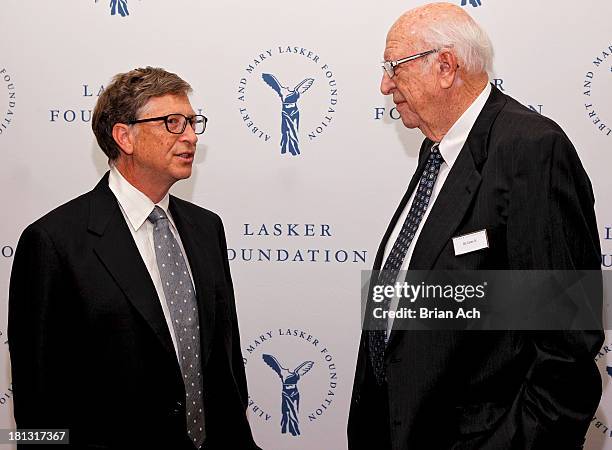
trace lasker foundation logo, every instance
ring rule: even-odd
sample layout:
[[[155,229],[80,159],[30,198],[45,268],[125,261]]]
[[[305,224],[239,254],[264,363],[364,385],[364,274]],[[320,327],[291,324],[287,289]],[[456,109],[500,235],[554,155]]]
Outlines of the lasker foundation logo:
[[[280,45],[266,49],[251,59],[244,69],[243,75],[238,82],[237,97],[239,114],[249,133],[260,142],[271,147],[284,156],[297,156],[319,140],[332,124],[337,113],[338,93],[336,78],[330,66],[313,50],[298,46]]]
[[[368,251],[364,249],[346,248],[337,248],[333,247],[335,229],[331,224],[325,223],[242,223],[240,229],[242,246],[233,246],[228,248],[228,257],[229,261],[256,263],[296,263],[363,264],[367,262]]]
[[[76,87],[72,91],[79,100],[78,104],[76,101],[72,104],[65,105],[54,105],[48,111],[48,120],[54,124],[63,125],[86,124],[91,122],[93,110],[98,97],[104,92],[105,86],[100,83],[84,83]],[[198,114],[202,114],[202,108],[196,108]]]
[[[12,258],[14,254],[14,249],[12,246],[6,245],[2,245],[4,246],[0,246],[0,254],[3,260],[4,259]]]
[[[12,384],[8,385],[3,391],[0,391],[0,408],[4,407],[9,405],[12,399],[13,395]],[[9,357],[8,354],[8,342],[7,337],[5,331],[0,330],[0,348],[3,348],[5,351],[2,356],[8,362]]]
[[[49,109],[49,121],[58,124],[90,123],[91,119],[93,108],[97,99],[104,90],[104,86],[100,83],[92,84],[86,84],[84,83],[74,89],[73,93],[77,94],[80,100],[79,105],[72,105],[60,107],[56,107]]]
[[[609,45],[594,56],[592,60],[590,70],[585,73],[583,84],[583,94],[585,101],[584,106],[587,119],[593,124],[594,128],[598,134],[608,137],[612,136],[611,122],[612,118],[612,109],[610,101],[612,97],[612,45]]]
[[[277,429],[279,434],[292,438],[309,432],[321,421],[335,402],[338,385],[338,375],[335,359],[330,349],[322,343],[319,338],[307,331],[293,328],[279,328],[267,330],[250,341],[248,347],[243,349],[244,363],[250,379],[259,381],[256,387],[250,386],[251,395],[248,401],[249,415],[270,426]]]
[[[601,377],[604,382],[604,386],[608,385],[604,390],[600,404],[595,416],[592,418],[591,423],[590,435],[588,441],[594,444],[599,441],[612,439],[612,429],[610,426],[609,417],[606,410],[606,406],[610,404],[612,397],[610,382],[612,382],[612,343],[608,343],[603,345],[595,359],[600,370]],[[592,448],[597,447],[593,444]],[[609,444],[603,444],[607,446]]]
[[[121,17],[125,17],[129,15],[128,6],[128,0],[110,0],[109,7],[111,17],[116,15]],[[95,3],[98,3],[98,0],[95,0]]]
[[[388,108],[381,106],[374,108],[374,112],[373,119],[378,120],[385,119],[398,120],[401,118],[399,113],[396,108],[397,107]],[[491,80],[491,84],[492,84],[502,92],[508,94],[507,86],[505,78],[496,78]],[[544,105],[539,102],[531,102],[526,105],[531,110],[540,114],[544,114]]]
[[[601,265],[603,269],[608,269],[612,268],[612,253],[604,253],[605,249],[608,250],[611,243],[606,241],[612,241],[612,224],[606,224],[602,230],[601,238],[602,242]]]
[[[6,93],[4,97],[6,100],[4,104],[4,108],[0,109],[0,137],[7,131],[13,120],[15,114],[16,100],[16,88],[12,78],[6,68],[0,68],[0,79],[4,87],[3,91]]]

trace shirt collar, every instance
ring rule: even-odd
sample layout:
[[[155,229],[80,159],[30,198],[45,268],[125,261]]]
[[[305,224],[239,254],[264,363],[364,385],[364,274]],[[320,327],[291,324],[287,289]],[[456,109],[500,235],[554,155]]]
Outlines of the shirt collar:
[[[125,179],[116,167],[112,164],[109,175],[109,187],[117,199],[127,218],[135,231],[138,231],[154,208],[155,206],[159,206],[165,212],[173,226],[176,227],[169,212],[169,196],[168,192],[156,205],[143,193],[136,188]]]
[[[451,169],[467,139],[469,134],[485,104],[491,92],[491,84],[488,82],[485,88],[476,99],[453,125],[441,141],[439,147],[440,153],[446,163]]]

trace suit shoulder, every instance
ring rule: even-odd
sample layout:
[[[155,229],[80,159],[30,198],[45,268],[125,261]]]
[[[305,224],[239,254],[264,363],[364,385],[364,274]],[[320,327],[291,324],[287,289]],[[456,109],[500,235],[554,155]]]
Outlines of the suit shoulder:
[[[493,125],[489,139],[490,152],[495,152],[503,158],[507,158],[508,165],[517,169],[527,168],[563,167],[584,178],[588,178],[581,162],[579,154],[569,138],[560,126],[553,120],[534,111],[506,95],[507,102],[500,112]]]
[[[502,142],[506,141],[510,143],[535,144],[545,141],[551,140],[555,141],[560,140],[570,143],[569,139],[561,127],[553,120],[531,109],[520,103],[511,97],[506,96],[507,101],[505,105],[501,110],[493,126],[492,131],[497,138]]]
[[[200,222],[211,223],[217,226],[222,226],[222,220],[220,216],[216,213],[212,211],[185,200],[179,198],[171,195],[172,200],[176,203],[176,206],[186,213],[192,218]]]
[[[55,248],[55,251],[62,253],[66,248],[82,246],[85,238],[86,240],[90,207],[89,196],[90,192],[79,196],[55,208],[30,224],[23,231],[19,239],[18,248],[37,248],[41,246],[46,246],[46,248]]]
[[[507,101],[501,109],[490,130],[489,141],[489,153],[493,152],[502,157],[508,157],[514,160],[523,161],[527,164],[551,164],[551,161],[563,161],[581,167],[579,155],[571,141],[561,127],[553,120],[534,111],[508,96],[505,96]]]
[[[55,208],[29,225],[26,230],[38,229],[43,230],[49,234],[65,233],[80,227],[86,228],[89,215],[89,196],[92,192],[88,192],[77,197]]]

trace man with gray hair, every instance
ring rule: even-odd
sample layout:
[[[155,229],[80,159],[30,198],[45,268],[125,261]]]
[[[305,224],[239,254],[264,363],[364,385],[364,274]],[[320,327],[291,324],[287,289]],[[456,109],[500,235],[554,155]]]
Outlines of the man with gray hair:
[[[394,23],[387,35],[381,92],[392,97],[405,127],[419,129],[424,135],[417,168],[383,238],[373,268],[396,276],[400,270],[506,270],[574,269],[600,270],[600,252],[591,185],[571,142],[556,123],[530,110],[489,84],[493,51],[488,36],[462,8],[448,3],[434,3],[408,11]],[[602,331],[508,331],[398,330],[390,320],[386,329],[362,331],[348,423],[349,449],[405,450],[442,449],[581,449],[587,429],[601,396],[601,381],[594,359],[603,339]],[[460,245],[470,242],[466,252]]]
[[[93,190],[53,210],[26,228],[17,247],[10,281],[8,337],[12,367],[15,422],[20,429],[68,429],[71,447],[81,449],[256,449],[246,415],[248,396],[223,224],[216,214],[168,194],[172,184],[191,175],[198,137],[205,131],[207,118],[194,112],[189,100],[190,85],[175,74],[151,66],[116,75],[98,99],[91,123],[99,145],[109,159],[110,169]]]

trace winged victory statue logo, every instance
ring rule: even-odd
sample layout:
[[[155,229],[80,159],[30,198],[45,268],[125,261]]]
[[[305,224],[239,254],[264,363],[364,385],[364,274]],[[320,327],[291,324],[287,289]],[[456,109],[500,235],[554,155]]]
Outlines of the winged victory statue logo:
[[[300,115],[297,103],[301,95],[305,93],[312,85],[315,79],[311,78],[306,78],[291,89],[280,84],[276,77],[272,74],[264,73],[262,76],[263,81],[271,87],[279,96],[282,102],[281,125],[281,154],[290,153],[295,156],[300,154],[298,133],[299,129],[299,121]]]
[[[294,436],[300,435],[298,414],[299,410],[300,396],[297,385],[300,378],[310,371],[314,364],[312,361],[306,361],[297,366],[293,371],[283,368],[274,356],[267,354],[263,354],[262,357],[265,363],[277,373],[282,382],[281,411],[281,431],[284,435],[288,432]]]

